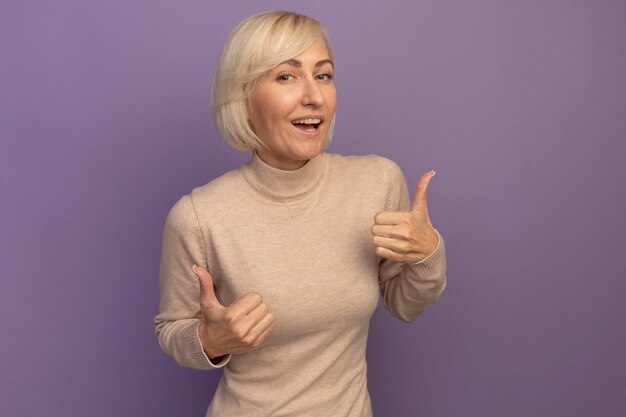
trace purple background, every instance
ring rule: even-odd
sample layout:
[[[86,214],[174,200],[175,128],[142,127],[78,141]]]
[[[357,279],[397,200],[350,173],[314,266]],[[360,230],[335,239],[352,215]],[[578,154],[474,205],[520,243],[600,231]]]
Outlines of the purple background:
[[[151,321],[158,308],[158,269],[162,226],[168,209],[182,195],[250,158],[229,149],[220,139],[208,114],[210,86],[219,51],[229,29],[244,16],[263,10],[285,8],[309,14],[328,24],[337,55],[338,124],[331,152],[384,155],[400,163],[411,186],[424,170],[438,170],[428,195],[432,220],[446,238],[448,250],[448,288],[441,301],[412,325],[402,324],[379,309],[373,320],[368,351],[370,388],[377,417],[396,416],[617,416],[626,414],[626,302],[626,163],[626,1],[499,1],[495,0],[369,1],[249,1],[81,0],[36,1],[2,0],[0,7],[0,416],[203,416],[220,374],[180,368],[158,348]]]

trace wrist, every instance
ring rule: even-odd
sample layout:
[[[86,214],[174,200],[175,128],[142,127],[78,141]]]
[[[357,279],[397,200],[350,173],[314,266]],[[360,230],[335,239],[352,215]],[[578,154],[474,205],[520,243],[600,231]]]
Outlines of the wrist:
[[[198,334],[201,346],[206,356],[213,362],[219,362],[222,358],[222,357],[227,355],[227,353],[220,352],[212,347],[210,342],[208,339],[208,329],[205,323],[201,320],[200,324],[198,328]]]

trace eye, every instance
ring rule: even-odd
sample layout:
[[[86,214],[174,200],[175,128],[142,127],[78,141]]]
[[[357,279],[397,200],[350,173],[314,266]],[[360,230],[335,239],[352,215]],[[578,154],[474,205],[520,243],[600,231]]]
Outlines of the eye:
[[[325,81],[329,81],[333,79],[334,78],[333,74],[329,73],[323,73],[325,74],[320,74],[316,76],[316,79]]]
[[[286,73],[281,73],[276,76],[276,80],[278,81],[285,82],[294,79],[294,77],[292,74]]]

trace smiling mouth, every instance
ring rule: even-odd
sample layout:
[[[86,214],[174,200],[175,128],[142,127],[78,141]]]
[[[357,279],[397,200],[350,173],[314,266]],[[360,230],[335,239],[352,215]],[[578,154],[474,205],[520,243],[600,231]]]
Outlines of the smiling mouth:
[[[318,118],[306,118],[302,119],[298,119],[291,122],[297,128],[304,131],[309,132],[313,132],[317,130],[321,124],[322,120]]]

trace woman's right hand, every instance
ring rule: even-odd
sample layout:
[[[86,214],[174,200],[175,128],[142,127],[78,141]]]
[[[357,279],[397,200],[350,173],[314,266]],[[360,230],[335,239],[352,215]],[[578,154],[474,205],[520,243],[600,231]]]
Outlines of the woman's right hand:
[[[261,294],[253,292],[248,293],[237,299],[230,305],[226,307],[221,304],[215,294],[212,277],[206,270],[198,266],[194,265],[193,269],[200,282],[200,289],[201,321],[199,329],[199,336],[204,349],[210,359],[232,353],[241,353],[258,347],[266,338],[274,327],[275,320],[267,305],[263,302]]]

